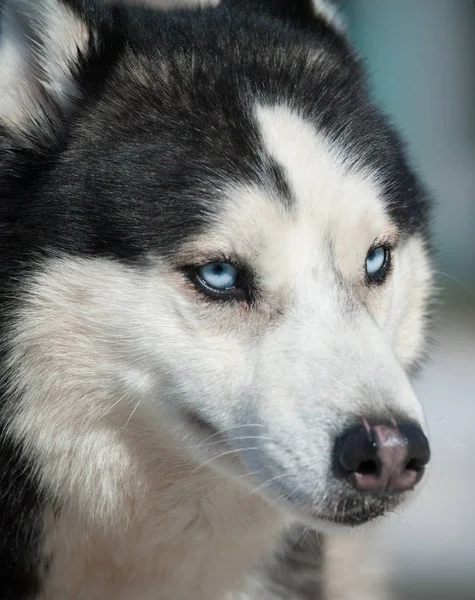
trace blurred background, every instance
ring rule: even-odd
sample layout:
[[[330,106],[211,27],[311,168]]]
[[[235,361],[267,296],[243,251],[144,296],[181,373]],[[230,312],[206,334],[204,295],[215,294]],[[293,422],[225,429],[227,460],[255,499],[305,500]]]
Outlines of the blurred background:
[[[440,287],[440,327],[435,352],[415,384],[425,407],[431,432],[435,465],[415,506],[389,518],[380,538],[385,550],[390,552],[390,564],[393,583],[398,600],[475,600],[475,0],[341,0],[340,5],[352,38],[368,66],[375,96],[401,130],[407,142],[414,163],[427,183],[436,201],[433,228],[437,250],[438,283]]]

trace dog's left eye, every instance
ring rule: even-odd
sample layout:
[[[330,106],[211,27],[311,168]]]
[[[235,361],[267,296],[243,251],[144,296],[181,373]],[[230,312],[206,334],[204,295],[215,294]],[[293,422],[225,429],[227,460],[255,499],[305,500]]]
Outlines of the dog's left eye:
[[[366,273],[369,280],[372,281],[381,282],[384,278],[388,270],[390,255],[390,249],[386,246],[379,246],[371,249],[368,254],[366,260]]]
[[[207,289],[222,294],[234,289],[238,276],[238,271],[236,267],[229,263],[221,262],[215,262],[204,265],[198,269],[198,277],[201,284]]]

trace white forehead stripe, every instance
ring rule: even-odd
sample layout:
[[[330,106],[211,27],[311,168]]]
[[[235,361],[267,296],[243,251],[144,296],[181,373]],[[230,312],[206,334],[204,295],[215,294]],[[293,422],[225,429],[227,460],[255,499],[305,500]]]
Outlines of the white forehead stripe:
[[[327,0],[313,0],[313,6],[316,14],[324,19],[328,23],[332,25],[337,29],[341,31],[344,30],[344,23],[341,14],[335,4]]]
[[[353,212],[359,208],[355,203],[360,203],[363,210],[371,209],[376,203],[380,213],[382,208],[381,195],[376,175],[370,173],[363,167],[348,166],[350,161],[345,161],[345,149],[330,142],[326,136],[317,130],[316,126],[285,105],[275,105],[271,106],[258,104],[255,108],[255,115],[266,150],[283,169],[289,185],[294,193],[300,211],[314,215],[316,210],[327,215],[334,213],[336,204],[340,215],[342,204],[351,203],[349,207]]]
[[[394,235],[395,226],[391,221],[378,181],[377,174],[371,172],[368,166],[350,161],[344,146],[331,142],[325,134],[317,130],[318,126],[284,105],[265,106],[256,104],[255,115],[266,151],[282,169],[293,198],[292,210],[299,248],[304,244],[315,246],[316,240],[323,244],[319,252],[330,243],[341,272],[348,278],[355,277],[364,261],[367,250],[376,240]]]

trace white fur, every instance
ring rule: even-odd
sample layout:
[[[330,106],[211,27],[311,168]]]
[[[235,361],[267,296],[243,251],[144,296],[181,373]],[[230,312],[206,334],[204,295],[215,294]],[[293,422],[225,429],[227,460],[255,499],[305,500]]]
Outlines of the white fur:
[[[89,41],[89,32],[85,24],[66,7],[55,0],[40,0],[36,7],[31,1],[21,0],[8,0],[5,5],[2,21],[2,34],[0,38],[0,120],[10,129],[20,137],[29,132],[40,120],[43,135],[54,135],[51,128],[53,113],[45,103],[45,93],[66,110],[77,94],[72,75],[78,57],[78,53],[85,50]],[[32,26],[39,37],[32,40],[29,31]]]
[[[344,25],[342,16],[335,4],[333,2],[326,0],[312,0],[316,14],[322,17],[330,24],[340,31],[344,29]]]

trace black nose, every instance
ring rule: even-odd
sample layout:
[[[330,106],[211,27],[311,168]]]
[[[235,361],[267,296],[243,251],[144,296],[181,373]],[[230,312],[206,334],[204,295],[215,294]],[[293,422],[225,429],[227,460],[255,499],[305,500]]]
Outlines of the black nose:
[[[362,425],[349,429],[337,441],[335,447],[335,464],[340,475],[348,479],[357,490],[371,493],[386,492],[402,492],[410,490],[419,482],[423,475],[424,469],[430,458],[430,450],[428,441],[421,428],[412,423],[391,423],[370,425],[366,421]]]

